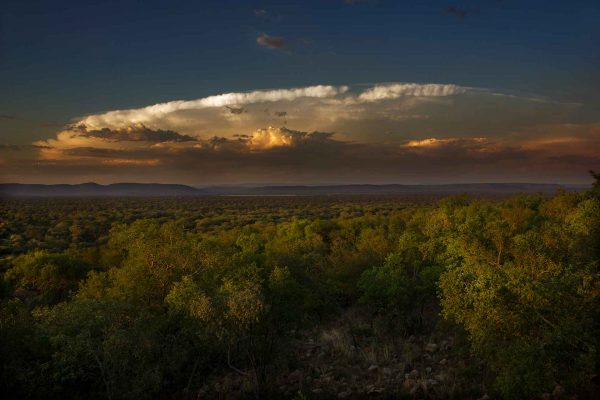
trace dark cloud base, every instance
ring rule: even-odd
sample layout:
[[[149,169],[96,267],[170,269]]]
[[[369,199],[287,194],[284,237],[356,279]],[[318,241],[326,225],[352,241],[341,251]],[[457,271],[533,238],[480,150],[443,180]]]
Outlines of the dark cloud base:
[[[423,183],[507,181],[524,182],[588,182],[588,169],[600,169],[600,157],[582,157],[576,154],[553,155],[542,149],[529,149],[519,146],[508,146],[484,140],[471,138],[407,142],[402,145],[357,143],[336,140],[332,133],[295,131],[283,128],[279,131],[288,141],[286,145],[256,149],[252,147],[252,135],[235,138],[214,137],[208,140],[193,140],[193,146],[179,147],[160,147],[150,146],[134,149],[114,149],[87,147],[78,147],[61,150],[62,159],[42,160],[34,164],[28,163],[14,164],[5,169],[9,175],[36,176],[48,182],[80,182],[84,178],[106,183],[127,180],[145,182],[171,182],[193,184],[214,184],[251,182],[303,184],[334,183]],[[160,138],[168,143],[182,143],[176,139],[186,136],[173,132],[160,132],[141,129],[127,139],[135,142],[142,131],[151,141]],[[123,132],[107,133],[103,130],[92,134],[105,140],[123,140]]]

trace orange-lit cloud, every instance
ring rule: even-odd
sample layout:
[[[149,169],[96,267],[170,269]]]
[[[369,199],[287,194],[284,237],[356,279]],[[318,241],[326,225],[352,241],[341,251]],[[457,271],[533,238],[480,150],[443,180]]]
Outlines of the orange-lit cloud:
[[[90,176],[95,173],[107,181],[148,179],[199,184],[205,183],[268,182],[307,183],[330,182],[429,182],[433,180],[470,181],[508,180],[531,181],[585,180],[587,169],[600,169],[600,122],[572,122],[578,106],[528,96],[506,95],[486,90],[447,84],[388,83],[354,87],[321,85],[301,88],[265,90],[209,96],[197,100],[168,102],[137,109],[111,111],[76,119],[73,124],[47,139],[35,141],[31,149],[10,154],[24,153],[19,158],[12,154],[8,167],[2,166],[6,176],[44,176],[54,171],[61,176]],[[35,149],[36,160],[29,159]]]

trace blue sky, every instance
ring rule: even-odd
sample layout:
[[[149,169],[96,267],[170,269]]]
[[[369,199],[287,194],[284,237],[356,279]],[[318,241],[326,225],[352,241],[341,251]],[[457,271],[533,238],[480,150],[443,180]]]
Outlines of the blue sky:
[[[23,145],[53,137],[59,124],[78,121],[84,116],[112,110],[135,108],[175,100],[191,100],[222,93],[319,85],[347,85],[357,88],[392,82],[451,84],[525,98],[529,97],[580,105],[562,123],[595,123],[600,109],[600,3],[596,1],[413,1],[358,0],[286,1],[5,1],[0,16],[0,115],[0,142],[6,145]],[[422,138],[403,136],[406,140]]]

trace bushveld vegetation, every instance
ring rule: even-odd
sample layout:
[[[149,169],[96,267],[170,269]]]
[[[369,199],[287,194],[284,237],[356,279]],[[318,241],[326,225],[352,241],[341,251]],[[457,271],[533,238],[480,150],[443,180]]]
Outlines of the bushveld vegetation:
[[[3,199],[0,203],[0,296],[0,391],[9,398],[389,398],[533,398],[592,397],[600,359],[600,188],[598,183],[587,193],[559,193],[553,196],[518,196],[502,199],[478,199],[462,196],[434,199],[383,197],[115,199]]]

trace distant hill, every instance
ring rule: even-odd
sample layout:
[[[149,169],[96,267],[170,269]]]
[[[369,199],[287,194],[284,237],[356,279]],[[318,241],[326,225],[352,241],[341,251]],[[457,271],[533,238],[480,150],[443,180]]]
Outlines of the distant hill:
[[[211,187],[205,188],[206,194],[227,195],[326,195],[359,194],[389,195],[394,194],[430,194],[434,195],[459,193],[482,194],[544,193],[553,193],[559,190],[586,190],[589,186],[583,185],[571,185],[524,183],[477,183],[473,184],[416,185],[406,185],[394,184],[380,185],[362,184],[340,185],[308,186],[269,186],[247,187]]]
[[[88,183],[71,185],[65,184],[48,185],[38,184],[10,184],[0,184],[0,196],[21,197],[133,197],[178,196],[186,196],[203,194],[202,190],[185,185],[173,184],[153,184],[131,183],[119,183],[107,185],[101,185],[94,183]]]
[[[378,185],[362,184],[340,185],[306,186],[299,185],[293,186],[214,186],[200,189],[185,185],[171,184],[119,183],[107,185],[101,185],[94,183],[88,183],[71,185],[65,184],[50,185],[5,183],[0,185],[0,196],[7,197],[136,197],[222,195],[261,196],[326,195],[354,195],[365,194],[380,195],[409,194],[439,195],[460,193],[496,195],[522,193],[542,193],[549,194],[561,190],[586,190],[589,185],[569,185],[525,183],[486,183],[464,184],[426,185],[402,185],[398,184]]]

